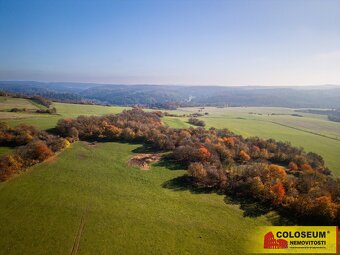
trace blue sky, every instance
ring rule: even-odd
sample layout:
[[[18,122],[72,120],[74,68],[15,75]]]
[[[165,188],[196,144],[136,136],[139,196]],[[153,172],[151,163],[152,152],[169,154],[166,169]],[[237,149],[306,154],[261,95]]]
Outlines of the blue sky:
[[[217,0],[130,0],[112,1],[62,0],[0,0],[0,80],[74,81],[89,82],[134,84],[138,83],[159,84],[234,85],[293,85],[340,84],[340,1],[312,0],[229,1]]]

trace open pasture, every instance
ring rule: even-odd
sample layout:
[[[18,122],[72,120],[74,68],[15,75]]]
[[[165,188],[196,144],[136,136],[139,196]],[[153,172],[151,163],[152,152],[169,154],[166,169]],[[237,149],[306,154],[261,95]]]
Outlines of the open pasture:
[[[90,146],[82,142],[78,142],[53,159],[33,167],[27,172],[4,183],[0,183],[0,232],[2,237],[0,241],[0,254],[47,254],[86,254],[240,254],[240,246],[244,245],[247,238],[245,230],[253,228],[259,225],[278,224],[280,218],[271,212],[258,217],[243,217],[248,211],[241,210],[238,204],[228,203],[223,195],[195,192],[181,179],[185,171],[180,169],[171,170],[160,163],[155,163],[148,172],[128,166],[128,158],[139,150],[140,145],[117,143],[100,143]],[[72,249],[76,249],[76,253],[71,253]]]

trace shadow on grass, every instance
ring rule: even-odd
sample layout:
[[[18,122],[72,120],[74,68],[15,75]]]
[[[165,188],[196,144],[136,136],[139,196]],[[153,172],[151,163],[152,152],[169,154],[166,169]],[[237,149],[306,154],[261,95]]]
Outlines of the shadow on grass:
[[[304,222],[300,220],[299,222],[290,215],[280,211],[275,210],[270,204],[263,204],[255,201],[250,198],[240,197],[222,192],[214,188],[202,188],[195,186],[192,177],[187,175],[183,175],[170,180],[163,183],[162,186],[163,188],[170,189],[176,191],[189,191],[193,194],[207,194],[214,193],[225,196],[223,201],[228,205],[237,205],[243,212],[243,217],[255,218],[263,216],[270,221],[272,225],[278,226],[291,225],[298,225],[296,224],[305,225],[310,225],[310,221],[309,223]]]
[[[48,133],[55,135],[59,135],[59,130],[58,132],[57,128],[53,127],[53,128],[46,129],[45,131]]]
[[[161,157],[160,161],[154,164],[155,166],[164,167],[170,170],[182,170],[186,169],[186,166],[183,164],[173,159],[170,154],[165,154]]]
[[[223,201],[227,204],[239,205],[239,207],[243,212],[243,216],[246,217],[255,218],[259,217],[264,216],[270,221],[272,225],[277,226],[281,226],[298,225],[297,220],[283,211],[278,211],[269,204],[260,203],[253,200],[249,198],[233,196],[231,195],[226,195]],[[303,223],[300,221],[300,225],[305,225],[305,224],[309,225],[311,224]]]
[[[176,191],[189,191],[194,194],[203,194],[216,193],[216,190],[212,188],[203,188],[197,187],[192,184],[193,182],[193,178],[187,175],[183,175],[175,178],[171,180],[167,181],[162,184],[162,187]]]
[[[79,141],[91,143],[95,144],[98,143],[117,143],[135,145],[140,145],[140,146],[132,150],[133,153],[160,153],[160,151],[154,148],[149,144],[143,144],[143,140],[139,140],[133,141],[120,139],[116,138],[117,139],[112,138],[100,137],[87,137],[85,138],[81,138]]]
[[[224,201],[227,204],[240,205],[240,209],[243,210],[243,216],[245,217],[249,217],[254,218],[259,217],[263,215],[265,215],[272,211],[273,209],[270,205],[260,204],[250,199],[246,198],[239,197],[233,196],[225,196]]]
[[[160,151],[158,150],[157,150],[151,146],[146,144],[143,145],[132,150],[133,153],[157,153]],[[129,142],[127,143],[131,144],[133,143]],[[134,143],[137,144],[141,144],[139,143]]]

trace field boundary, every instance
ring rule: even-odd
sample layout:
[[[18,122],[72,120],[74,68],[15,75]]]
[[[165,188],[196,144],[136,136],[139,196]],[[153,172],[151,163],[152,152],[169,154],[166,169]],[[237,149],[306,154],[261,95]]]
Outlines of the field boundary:
[[[31,99],[25,99],[28,101],[34,106],[38,108],[39,109],[44,110],[48,107],[46,107],[36,102]]]
[[[278,125],[286,127],[300,131],[308,133],[319,136],[330,139],[338,141],[340,141],[340,139],[335,137],[332,137],[322,134],[307,130],[303,129],[302,129],[295,127],[280,123],[272,121],[268,121],[268,122]]]
[[[305,129],[299,128],[292,126],[288,125],[273,121],[267,120],[244,118],[229,118],[232,119],[240,119],[247,120],[258,121],[267,122],[281,126],[289,128],[303,132],[308,133],[319,136],[330,139],[337,141],[340,141],[340,139],[335,137],[333,137],[323,134],[311,131]],[[220,118],[218,117],[208,117],[211,118]]]

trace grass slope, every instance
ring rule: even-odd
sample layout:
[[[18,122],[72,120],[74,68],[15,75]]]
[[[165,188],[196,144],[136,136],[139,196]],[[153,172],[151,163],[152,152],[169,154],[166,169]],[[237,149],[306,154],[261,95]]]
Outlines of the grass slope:
[[[36,110],[41,108],[37,106],[37,104],[30,100],[21,98],[4,97],[0,97],[0,109],[1,111],[5,110],[9,110],[13,108],[18,108],[22,109],[23,108]]]
[[[32,167],[29,171],[5,183],[0,183],[0,254],[70,254],[77,234],[81,219],[84,216],[84,226],[79,242],[78,254],[235,254],[239,254],[246,237],[244,230],[272,223],[264,216],[253,218],[245,218],[242,211],[235,205],[225,204],[223,196],[214,194],[194,194],[187,190],[178,187],[168,188],[163,187],[165,183],[184,174],[184,170],[172,170],[156,165],[148,172],[127,166],[127,161],[132,152],[140,146],[120,143],[102,143],[93,148],[79,142],[52,160]],[[84,215],[87,208],[88,212]]]

